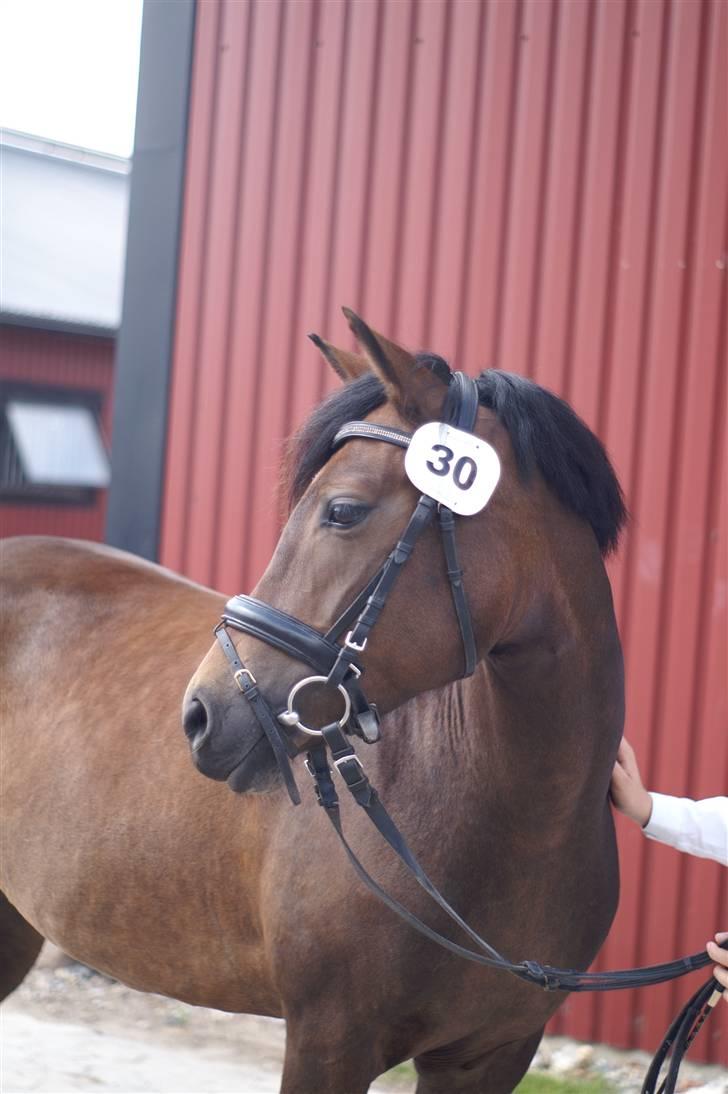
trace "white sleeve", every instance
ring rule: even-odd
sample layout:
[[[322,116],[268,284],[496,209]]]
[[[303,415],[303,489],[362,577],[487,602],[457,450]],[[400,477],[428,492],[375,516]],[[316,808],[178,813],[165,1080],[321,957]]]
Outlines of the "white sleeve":
[[[679,850],[696,856],[713,859],[728,867],[728,797],[717,797],[695,801],[651,792],[653,806],[651,816],[643,831],[650,838],[674,847]]]

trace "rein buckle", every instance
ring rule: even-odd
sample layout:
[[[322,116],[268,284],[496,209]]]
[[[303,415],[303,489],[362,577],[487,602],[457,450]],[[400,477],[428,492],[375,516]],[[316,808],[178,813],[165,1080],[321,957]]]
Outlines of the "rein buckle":
[[[363,765],[356,753],[352,751],[352,752],[333,760],[334,765],[339,773],[343,775],[342,766],[353,762],[357,764],[362,773],[364,773]]]

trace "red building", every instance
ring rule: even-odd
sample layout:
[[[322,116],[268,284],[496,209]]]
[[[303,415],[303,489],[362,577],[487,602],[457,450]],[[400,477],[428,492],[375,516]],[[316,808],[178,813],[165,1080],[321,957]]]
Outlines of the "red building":
[[[121,336],[110,539],[229,593],[250,588],[265,565],[279,532],[274,497],[283,441],[333,381],[303,336],[311,329],[345,345],[349,337],[338,306],[348,303],[376,327],[416,348],[431,347],[471,373],[491,364],[524,373],[565,396],[605,441],[625,489],[633,520],[611,574],[627,664],[628,729],[654,787],[699,798],[725,792],[728,776],[726,677],[726,195],[728,188],[725,124],[726,5],[716,0],[397,0],[263,0],[148,5],[145,17],[125,310]],[[720,868],[649,843],[621,824],[622,905],[598,967],[644,965],[698,950],[717,927],[728,925],[728,887]],[[553,1027],[584,1039],[654,1048],[691,985],[684,982],[646,992],[569,998]],[[706,1026],[694,1055],[728,1063],[725,1017]],[[154,78],[163,57],[177,59],[163,90]]]
[[[4,130],[2,135],[1,240],[3,274],[0,302],[0,535],[40,533],[103,540],[109,470],[107,452],[110,434],[114,344],[120,320],[128,190],[128,162],[120,159]]]

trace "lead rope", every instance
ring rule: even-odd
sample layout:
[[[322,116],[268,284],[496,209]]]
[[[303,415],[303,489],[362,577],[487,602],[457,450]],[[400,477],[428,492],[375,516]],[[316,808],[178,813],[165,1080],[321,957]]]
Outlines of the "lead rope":
[[[688,1001],[672,1023],[661,1045],[653,1059],[641,1089],[641,1094],[655,1094],[656,1085],[668,1052],[672,1051],[668,1072],[657,1090],[657,1094],[674,1094],[680,1066],[684,1057],[704,1023],[706,1019],[721,997],[723,988],[712,976]]]
[[[355,801],[363,808],[369,819],[419,883],[439,905],[490,958],[485,962],[479,954],[464,950],[472,959],[505,969],[547,990],[583,991],[596,990],[604,991],[648,986],[668,981],[709,965],[710,959],[705,951],[673,961],[636,970],[619,970],[609,973],[587,973],[573,969],[561,969],[531,961],[513,963],[504,958],[466,923],[439,892],[427,875],[384,806],[376,790],[369,781],[360,759],[337,725],[323,728],[323,738],[331,753],[334,765]],[[308,767],[316,783],[318,800],[331,819],[338,817],[338,799],[326,760],[326,748],[319,744],[310,754],[317,753],[316,762]],[[323,786],[316,775],[324,769],[328,772],[327,781]],[[443,936],[438,936],[447,948],[457,945]]]

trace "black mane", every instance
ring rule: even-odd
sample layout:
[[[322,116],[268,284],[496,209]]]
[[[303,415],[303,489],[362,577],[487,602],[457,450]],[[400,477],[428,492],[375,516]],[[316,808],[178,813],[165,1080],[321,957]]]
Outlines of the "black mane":
[[[477,378],[481,404],[492,409],[508,432],[521,476],[526,480],[536,467],[563,505],[590,523],[603,556],[617,549],[620,532],[628,517],[621,488],[602,443],[565,401],[546,389],[518,375],[498,370],[486,370]]]
[[[512,373],[491,369],[482,372],[477,381],[481,404],[493,410],[509,434],[520,475],[526,482],[536,468],[563,505],[590,523],[604,556],[616,549],[627,514],[621,489],[603,445],[565,401],[531,381]],[[314,411],[292,442],[289,458],[289,505],[293,507],[317,472],[323,467],[333,453],[333,437],[346,421],[362,419],[386,401],[384,387],[372,373],[358,379],[331,395]],[[429,367],[442,360],[421,354],[418,360]]]

